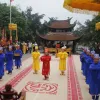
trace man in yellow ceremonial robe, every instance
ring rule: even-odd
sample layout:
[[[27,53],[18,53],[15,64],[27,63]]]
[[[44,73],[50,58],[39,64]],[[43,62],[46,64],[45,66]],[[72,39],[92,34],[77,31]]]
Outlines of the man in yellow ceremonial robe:
[[[23,54],[26,54],[27,46],[25,42],[22,43],[23,47]]]
[[[67,52],[65,52],[65,47],[62,47],[61,53],[60,51],[57,56],[60,58],[59,63],[59,69],[61,72],[60,76],[61,75],[65,75],[64,71],[66,70],[66,59],[68,56]]]
[[[34,71],[34,74],[37,74],[38,70],[40,70],[40,62],[39,58],[40,56],[40,52],[38,51],[38,47],[35,47],[35,51],[33,53],[32,51],[33,62],[33,66],[32,67]]]

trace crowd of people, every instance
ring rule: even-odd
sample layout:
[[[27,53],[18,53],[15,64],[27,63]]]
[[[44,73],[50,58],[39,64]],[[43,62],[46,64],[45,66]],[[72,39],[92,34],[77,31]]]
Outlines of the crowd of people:
[[[18,44],[17,43],[14,49],[13,45],[8,45],[10,46],[6,48],[6,51],[4,47],[0,47],[0,66],[1,64],[0,71],[0,79],[1,81],[5,73],[5,70],[9,72],[6,74],[12,74],[13,68],[15,64],[17,70],[18,69],[19,69],[22,64],[21,59],[22,59],[22,55],[26,53],[25,47],[24,47],[26,44],[27,43],[23,42],[23,49],[20,48],[22,47]],[[29,42],[29,47],[28,45],[29,49],[28,47],[30,54],[32,51],[33,63],[33,67],[32,67],[34,71],[34,74],[37,74],[38,70],[40,70],[40,59],[43,63],[42,75],[44,75],[45,79],[49,78],[48,75],[49,77],[50,71],[50,66],[51,56],[49,54],[48,48],[45,52],[44,56],[40,57],[40,53],[38,49],[39,49],[37,44],[35,43],[33,47],[32,48],[32,44],[33,43]],[[64,71],[66,70],[66,59],[68,56],[68,55],[65,51],[66,47],[64,47],[66,46],[62,47],[62,51],[57,53],[57,57],[61,58],[60,59],[59,66],[60,72],[61,70],[61,75],[64,75]]]
[[[21,59],[23,54],[25,54],[26,50],[22,50],[24,51],[22,52],[20,45],[19,46],[17,43],[16,48],[17,49],[13,50],[13,46],[11,45],[9,45],[8,49],[7,49],[5,53],[2,46],[1,48],[0,46],[0,66],[1,64],[0,71],[0,80],[2,80],[3,75],[4,77],[5,70],[8,71],[8,74],[12,74],[14,64],[18,70],[22,64]],[[42,75],[44,75],[45,79],[48,79],[49,78],[50,70],[50,66],[51,56],[49,54],[48,47],[45,51],[45,52],[44,56],[40,57],[40,52],[39,52],[37,44],[36,43],[34,47],[32,47],[32,43],[30,43],[29,50],[31,52],[32,52],[33,61],[33,65],[32,67],[34,71],[34,74],[37,74],[40,69],[40,59],[43,62]],[[62,75],[66,74],[64,72],[66,69],[66,59],[68,56],[68,55],[65,50],[66,49],[65,45],[63,48],[62,46],[62,51],[60,52],[58,52],[56,56],[60,58],[59,65],[59,70],[61,71],[61,75]],[[15,59],[15,65],[14,63],[13,59],[14,61]],[[33,51],[31,50],[34,49]]]
[[[16,45],[19,45],[21,50],[22,50],[23,54],[30,53],[32,52],[34,48],[37,44],[36,42],[34,43],[30,42],[32,41],[26,42],[23,41],[23,42],[10,43],[6,45],[0,45],[0,47],[3,47],[4,54],[9,48],[9,44],[10,45],[12,46],[12,50],[15,51],[16,49]]]
[[[85,83],[89,85],[89,92],[92,96],[92,100],[99,100],[100,88],[100,59],[99,54],[96,54],[95,51],[90,51],[89,49],[85,48],[84,48],[83,52],[80,56],[80,60],[82,64],[81,68],[84,76],[85,76],[86,80]]]
[[[8,74],[12,74],[13,66],[14,64],[18,70],[19,67],[20,69],[20,67],[22,63],[21,62],[22,54],[23,54],[21,50],[20,51],[20,46],[18,45],[16,46],[16,50],[14,51],[13,52],[11,44],[8,48],[8,50],[4,53],[3,51],[3,47],[0,47],[0,80],[2,80],[3,75],[4,77],[5,70],[8,71]],[[15,65],[13,62],[13,58],[15,61]],[[5,64],[5,62],[6,62],[6,63]]]
[[[19,67],[20,69],[21,64],[22,66],[21,61],[22,55],[27,53],[28,51],[31,55],[32,51],[34,51],[35,46],[37,46],[37,43],[32,44],[32,42],[27,42],[29,43],[22,42],[24,43],[16,42],[18,43],[13,43],[5,46],[1,46],[0,44],[0,63],[1,67],[0,68],[0,79],[1,81],[6,69],[8,72],[8,74],[11,74],[13,69],[14,64],[18,70]],[[15,65],[14,63],[13,59],[14,61],[15,59]]]
[[[0,79],[1,81],[6,69],[8,72],[8,74],[11,74],[13,69],[13,59],[15,59],[15,65],[17,69],[20,68],[21,64],[22,64],[21,60],[22,56],[23,55],[22,50],[21,50],[19,45],[16,45],[16,50],[14,51],[13,52],[12,47],[10,44],[8,49],[4,54],[3,49],[3,47],[0,47],[0,66],[1,64],[0,69]],[[33,52],[32,51],[33,65],[32,67],[34,71],[34,74],[38,74],[38,72],[40,69],[40,61],[43,62],[42,71],[42,75],[43,75],[45,80],[49,79],[50,71],[50,67],[51,55],[50,57],[49,52],[47,49],[44,54],[44,55],[40,57],[40,53],[38,49],[38,46],[36,45]],[[8,83],[5,87],[5,90],[1,91],[0,94],[0,99],[3,100],[9,100],[5,98],[14,98],[11,100],[18,100],[19,97],[20,99],[21,94],[19,94],[14,90],[13,90],[11,85],[9,84]],[[57,58],[58,57],[60,58],[59,65],[59,69],[61,72],[60,76],[61,75],[65,75],[65,73],[64,73],[66,69],[66,59],[68,56],[68,55],[65,51],[66,48],[64,47],[62,47],[62,51],[57,54]],[[5,59],[6,61],[5,67],[4,65]]]
[[[85,48],[84,49],[81,55],[80,56],[80,60],[82,64],[81,69],[86,79],[86,84],[90,85],[89,86],[89,92],[92,96],[92,100],[99,100],[100,88],[100,59],[99,54],[96,54],[95,51],[90,51],[89,49]],[[0,47],[0,79],[1,81],[6,69],[8,72],[8,74],[11,74],[13,69],[13,59],[15,59],[15,65],[17,69],[19,69],[22,63],[21,61],[22,55],[26,53],[25,47],[24,46],[22,50],[21,49],[20,45],[17,44],[15,49],[14,50],[12,45],[9,45],[8,49],[4,50],[3,47]],[[44,80],[48,80],[49,79],[50,71],[50,62],[52,59],[52,58],[49,54],[49,53],[48,49],[45,50],[44,55],[40,57],[40,52],[39,52],[37,44],[35,44],[32,48],[32,44],[30,41],[28,48],[28,49],[31,54],[32,51],[33,65],[32,67],[34,71],[34,74],[38,74],[38,72],[40,69],[40,61],[43,62],[42,69],[42,75],[44,76]],[[57,57],[59,58],[59,65],[60,75],[65,75],[66,65],[66,59],[68,56],[68,55],[65,50],[67,48],[64,46],[61,51],[57,53]],[[16,95],[16,98],[19,98],[20,96],[21,95],[14,91],[12,93],[11,88],[12,88],[9,84],[7,87],[7,85],[5,86],[6,92],[10,92],[8,94],[10,93]],[[0,96],[5,95],[5,94],[4,90],[3,92],[0,92]],[[23,43],[23,47],[24,45],[26,43]],[[6,62],[6,64],[3,63]],[[7,99],[2,99],[5,100]],[[13,99],[16,100],[18,99]],[[32,50],[33,49],[35,50]]]
[[[38,48],[39,47],[36,47],[34,52],[32,53],[33,61],[33,67],[32,67],[34,71],[34,74],[37,74],[40,69],[40,60],[42,61],[43,63],[42,71],[42,75],[43,75],[45,80],[49,79],[50,71],[50,62],[52,58],[51,57],[49,54],[49,50],[48,52],[47,48],[43,56],[40,57],[40,51],[39,53]],[[65,75],[65,73],[64,73],[66,69],[66,59],[68,56],[68,55],[65,51],[66,48],[64,47],[63,46],[61,52],[58,53],[57,56],[58,57],[60,58],[59,65],[59,69],[61,72],[60,76],[61,75]],[[39,57],[40,59],[39,61]]]
[[[8,71],[7,75],[8,74],[12,74],[13,66],[15,65],[17,69],[19,69],[22,63],[21,64],[21,59],[23,54],[21,50],[19,45],[16,45],[16,48],[13,52],[13,48],[12,45],[9,45],[9,46],[6,50],[5,52],[3,47],[0,47],[0,81],[2,81],[2,79],[5,73],[5,71]],[[14,90],[13,90],[11,85],[10,84],[6,84],[8,85],[5,85],[5,89],[4,90],[0,92],[0,100],[17,100],[21,97],[21,93],[19,94]],[[15,60],[15,64],[14,65],[13,60]]]

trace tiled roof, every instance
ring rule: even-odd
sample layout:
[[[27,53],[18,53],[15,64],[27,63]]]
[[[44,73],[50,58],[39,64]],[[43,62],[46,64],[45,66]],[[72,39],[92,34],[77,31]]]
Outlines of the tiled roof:
[[[70,41],[79,39],[79,37],[74,35],[73,33],[69,32],[49,32],[49,33],[43,36],[41,35],[39,35],[40,37],[46,40],[51,40],[64,41]]]
[[[66,20],[57,20],[53,22],[52,22],[50,26],[48,27],[53,28],[68,28],[73,26]]]

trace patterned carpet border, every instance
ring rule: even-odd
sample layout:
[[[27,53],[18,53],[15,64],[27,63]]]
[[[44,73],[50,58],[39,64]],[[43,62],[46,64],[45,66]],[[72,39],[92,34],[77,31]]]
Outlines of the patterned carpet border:
[[[24,78],[24,77],[28,75],[28,72],[29,74],[32,69],[32,65],[30,65],[30,66],[23,70],[14,77],[9,81],[5,84],[11,84],[13,88],[14,87]],[[0,86],[0,91],[4,89],[5,85],[1,87]]]
[[[73,56],[72,56],[68,58],[68,93],[67,100],[83,100],[80,86],[79,84],[77,75],[74,62]]]

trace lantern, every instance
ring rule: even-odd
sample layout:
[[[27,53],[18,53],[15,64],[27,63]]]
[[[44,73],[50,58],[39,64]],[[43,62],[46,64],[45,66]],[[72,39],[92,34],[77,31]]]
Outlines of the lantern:
[[[100,11],[100,0],[65,0],[63,6],[65,8],[72,12],[83,13],[91,14],[98,15]]]
[[[95,27],[97,31],[100,30],[100,22],[96,23]]]

